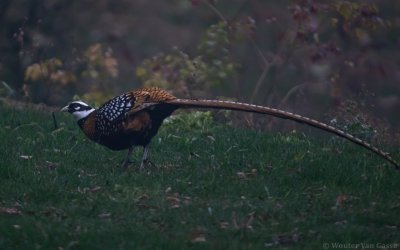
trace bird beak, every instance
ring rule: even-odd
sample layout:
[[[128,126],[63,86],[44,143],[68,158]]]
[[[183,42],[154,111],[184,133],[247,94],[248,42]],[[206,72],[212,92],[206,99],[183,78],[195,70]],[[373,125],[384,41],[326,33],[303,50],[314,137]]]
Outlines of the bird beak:
[[[64,107],[59,111],[62,112],[68,112],[68,109],[69,105],[68,105]]]

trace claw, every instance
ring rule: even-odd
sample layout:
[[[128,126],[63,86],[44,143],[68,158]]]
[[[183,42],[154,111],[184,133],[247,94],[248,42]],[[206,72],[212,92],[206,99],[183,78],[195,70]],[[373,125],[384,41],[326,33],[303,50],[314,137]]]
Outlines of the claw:
[[[148,155],[149,151],[149,144],[148,144],[144,147],[144,151],[143,155],[139,169],[141,171],[143,171],[145,168],[145,164],[146,166],[149,161],[150,163]]]
[[[131,155],[133,151],[133,147],[131,147],[128,149],[128,153],[126,158],[123,163],[121,168],[122,168],[123,171],[126,171],[128,168],[129,164],[133,163],[132,162],[130,158],[131,158]]]

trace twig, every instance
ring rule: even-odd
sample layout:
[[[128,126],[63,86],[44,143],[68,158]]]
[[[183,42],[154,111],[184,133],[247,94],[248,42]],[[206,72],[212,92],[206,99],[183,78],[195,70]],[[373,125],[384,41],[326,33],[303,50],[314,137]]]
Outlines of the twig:
[[[10,96],[14,95],[15,92],[14,89],[11,88],[6,82],[2,81],[1,82],[4,87],[8,92],[8,96]]]
[[[58,129],[58,126],[55,115],[55,113],[53,110],[52,115],[53,121],[55,130]]]
[[[290,96],[296,92],[297,91],[306,86],[306,84],[302,83],[304,84],[299,84],[291,88],[284,97],[281,102],[278,106],[277,109],[279,109],[286,103]]]
[[[250,101],[252,104],[254,101],[256,96],[260,89],[263,82],[264,82],[265,78],[267,75],[269,71],[271,64],[270,64],[267,62],[266,61],[263,71],[258,79],[255,87],[251,96]]]
[[[266,65],[270,63],[268,61],[261,50],[252,37],[248,36],[249,39],[254,49],[255,49],[259,56]]]
[[[280,103],[277,107],[277,109],[280,109],[294,93],[300,90],[301,88],[305,87],[306,84],[298,84],[290,89],[286,94]],[[274,121],[276,119],[272,118],[269,122],[267,126],[268,129],[271,129]]]
[[[203,4],[204,3],[220,18],[227,26],[228,24],[228,22],[224,15],[212,4],[208,1],[207,0],[203,0]]]
[[[270,68],[273,63],[273,62],[270,63],[265,56],[259,47],[251,36],[247,36],[250,41],[252,46],[255,50],[261,59],[264,63],[265,64],[264,69],[259,78],[254,89],[252,94],[250,98],[250,102],[253,102],[258,93],[261,86],[264,81],[266,76],[268,73]],[[213,11],[226,25],[228,25],[228,21],[226,17],[212,4],[208,1],[207,0],[203,0],[203,3]]]

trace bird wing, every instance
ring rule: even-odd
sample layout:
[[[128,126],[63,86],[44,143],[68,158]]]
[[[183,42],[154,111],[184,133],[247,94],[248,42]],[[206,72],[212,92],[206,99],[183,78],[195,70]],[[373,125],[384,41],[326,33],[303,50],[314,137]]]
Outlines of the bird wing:
[[[110,122],[116,122],[126,117],[127,112],[128,112],[135,107],[136,102],[136,98],[130,93],[125,93],[110,100],[102,105],[98,110],[98,115],[101,115],[101,118],[106,120]]]
[[[104,121],[106,123],[112,122],[114,123],[122,120],[129,116],[133,115],[140,111],[162,103],[167,101],[176,99],[176,97],[164,90],[160,88],[156,87],[151,87],[147,88],[143,88],[137,89],[133,91],[125,93],[112,99],[105,103],[99,108],[98,113]]]
[[[158,87],[144,87],[146,88],[142,88],[132,91],[131,93],[137,98],[141,97],[143,102],[144,103],[149,102],[156,103],[160,103],[171,100],[175,99],[177,98],[165,90],[162,89]],[[139,105],[139,101],[137,101],[138,103]]]
[[[133,115],[142,110],[147,109],[166,102],[171,100],[175,100],[177,98],[168,92],[160,88],[156,87],[150,87],[148,88],[143,88],[132,91],[131,94],[135,97],[135,101],[133,106],[132,107],[127,113],[126,115],[129,116]]]

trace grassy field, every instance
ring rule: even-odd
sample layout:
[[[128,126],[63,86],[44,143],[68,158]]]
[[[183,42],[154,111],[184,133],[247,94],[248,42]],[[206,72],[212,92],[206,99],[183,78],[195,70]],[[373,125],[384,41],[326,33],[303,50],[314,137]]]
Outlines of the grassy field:
[[[79,130],[71,116],[57,114],[60,129],[55,130],[51,116],[34,111],[15,111],[0,105],[0,249],[244,249],[299,248],[314,249],[355,248],[355,244],[360,244],[357,248],[400,248],[400,173],[380,158],[364,149],[343,140],[334,140],[327,134],[320,138],[297,133],[285,134],[269,134],[214,123],[207,114],[181,115],[165,124],[152,144],[151,157],[154,165],[144,172],[138,172],[133,165],[128,172],[121,172],[118,166],[127,152],[114,152],[88,141]],[[142,154],[141,148],[135,153],[136,165]],[[395,158],[400,159],[399,149],[393,149]]]

